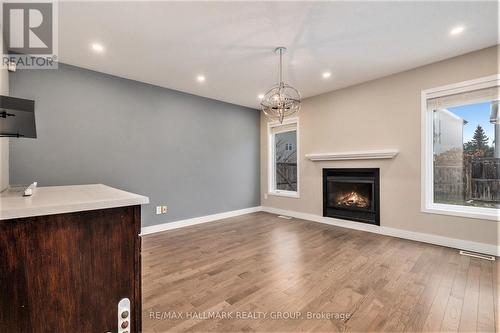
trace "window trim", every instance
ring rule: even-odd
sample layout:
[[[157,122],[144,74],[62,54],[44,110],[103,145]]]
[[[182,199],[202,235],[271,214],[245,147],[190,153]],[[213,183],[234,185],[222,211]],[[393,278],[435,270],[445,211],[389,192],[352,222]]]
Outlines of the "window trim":
[[[299,125],[299,120],[298,116],[293,118],[284,119],[283,123],[275,122],[268,122],[267,125],[268,161],[267,165],[268,179],[268,188],[267,193],[268,195],[292,198],[300,198],[300,146],[299,142],[300,138]],[[276,127],[284,125],[289,125],[294,123],[296,126],[297,138],[296,142],[297,158],[297,191],[291,191],[279,190],[275,189],[275,168],[274,163],[275,145],[274,136],[271,130]]]
[[[421,211],[427,213],[456,216],[481,219],[487,220],[500,221],[500,213],[498,209],[491,208],[463,206],[446,204],[434,203],[433,198],[433,139],[433,131],[432,112],[427,109],[427,100],[433,98],[475,90],[493,87],[500,85],[500,74],[489,76],[457,83],[424,90],[421,93]]]

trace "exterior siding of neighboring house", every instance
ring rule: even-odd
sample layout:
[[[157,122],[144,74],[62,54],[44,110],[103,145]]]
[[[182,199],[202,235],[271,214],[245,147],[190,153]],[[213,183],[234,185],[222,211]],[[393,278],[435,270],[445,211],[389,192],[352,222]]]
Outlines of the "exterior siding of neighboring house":
[[[439,109],[434,111],[434,154],[440,154],[445,153],[450,150],[461,150],[463,153],[463,127],[467,122],[453,113],[445,109]]]
[[[436,109],[433,117],[434,133],[434,202],[449,203],[457,200],[461,201],[464,200],[464,181],[463,158],[463,127],[467,122],[451,112],[445,109]]]
[[[494,125],[494,157],[496,158],[500,158],[500,142],[499,144],[500,136],[500,113],[498,109],[499,105],[499,101],[494,101],[491,106],[490,117],[490,123]]]
[[[276,134],[275,144],[276,144],[275,150],[276,158],[276,186],[278,190],[297,191],[297,138],[296,131],[290,131]]]

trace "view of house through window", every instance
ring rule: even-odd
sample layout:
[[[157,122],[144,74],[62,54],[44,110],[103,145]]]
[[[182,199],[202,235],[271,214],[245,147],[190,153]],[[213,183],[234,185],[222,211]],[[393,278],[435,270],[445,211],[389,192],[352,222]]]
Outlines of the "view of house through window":
[[[297,133],[296,128],[282,132],[278,132],[274,134],[274,172],[275,190],[297,192]]]
[[[500,208],[500,141],[500,114],[498,110],[498,101],[491,99],[485,101],[484,97],[493,92],[482,91],[443,98],[439,101],[431,102],[433,115],[433,175],[434,203],[491,208]]]

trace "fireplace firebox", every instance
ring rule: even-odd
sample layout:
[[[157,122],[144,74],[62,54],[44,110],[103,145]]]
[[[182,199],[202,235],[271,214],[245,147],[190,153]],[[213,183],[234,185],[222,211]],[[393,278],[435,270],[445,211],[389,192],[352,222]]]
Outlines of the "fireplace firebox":
[[[376,225],[380,225],[379,194],[379,168],[373,168],[354,169],[350,168],[334,169],[331,168],[327,169],[323,169],[323,216],[344,219],[372,224]]]

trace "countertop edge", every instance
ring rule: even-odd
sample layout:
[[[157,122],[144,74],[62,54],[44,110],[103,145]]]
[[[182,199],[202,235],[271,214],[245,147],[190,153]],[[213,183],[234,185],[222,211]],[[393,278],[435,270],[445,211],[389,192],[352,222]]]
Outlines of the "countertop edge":
[[[31,197],[26,198],[17,193],[13,196],[9,196],[3,197],[7,200],[3,206],[0,200],[0,221],[15,219],[19,219],[40,216],[52,215],[113,208],[149,204],[149,198],[145,196],[125,191],[102,184],[88,184],[90,185],[59,186],[39,188],[33,195],[34,200],[39,196],[50,199],[31,203],[28,201]],[[72,200],[67,200],[61,199],[61,194],[65,195],[67,191],[68,196],[76,195],[76,199]],[[18,205],[11,205],[14,207],[8,207],[11,200],[19,200],[24,204]],[[96,197],[89,196],[89,194],[97,193]]]
[[[43,207],[27,208],[9,211],[0,213],[0,220],[4,220],[24,218],[39,216],[62,214],[83,211],[87,211],[112,208],[148,204],[150,200],[146,197],[141,196],[141,197],[126,199],[119,199],[115,201],[103,202],[98,202],[58,205]]]

